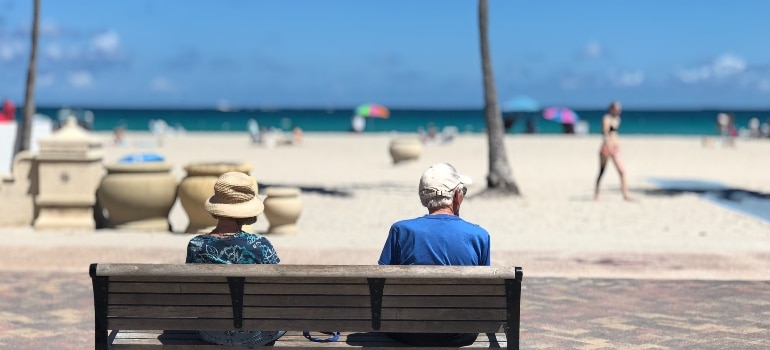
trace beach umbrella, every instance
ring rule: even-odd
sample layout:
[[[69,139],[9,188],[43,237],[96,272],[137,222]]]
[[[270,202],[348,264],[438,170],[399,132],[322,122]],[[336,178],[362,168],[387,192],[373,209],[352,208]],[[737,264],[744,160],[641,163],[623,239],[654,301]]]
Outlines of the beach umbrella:
[[[382,118],[384,119],[389,117],[390,113],[389,109],[381,105],[377,104],[364,104],[357,107],[354,114],[365,117],[369,117]]]
[[[132,154],[129,154],[119,159],[119,163],[134,163],[155,162],[160,162],[164,161],[163,156],[155,153],[136,153]]]
[[[530,112],[536,112],[540,110],[540,107],[538,101],[531,97],[522,95],[507,101],[502,104],[501,109],[503,113]]]
[[[549,107],[543,110],[543,117],[547,120],[558,122],[564,124],[573,124],[579,120],[579,116],[575,112],[568,108],[562,107]]]

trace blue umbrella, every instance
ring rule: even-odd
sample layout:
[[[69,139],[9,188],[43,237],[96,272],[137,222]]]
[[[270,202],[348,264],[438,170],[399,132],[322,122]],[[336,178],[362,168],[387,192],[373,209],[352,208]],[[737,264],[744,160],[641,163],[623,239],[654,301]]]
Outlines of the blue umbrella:
[[[528,96],[522,95],[507,101],[502,104],[502,112],[536,112],[540,110],[539,103],[534,99]]]
[[[130,154],[120,158],[119,163],[134,163],[155,162],[159,162],[164,161],[163,156],[153,153],[133,153],[135,154]]]

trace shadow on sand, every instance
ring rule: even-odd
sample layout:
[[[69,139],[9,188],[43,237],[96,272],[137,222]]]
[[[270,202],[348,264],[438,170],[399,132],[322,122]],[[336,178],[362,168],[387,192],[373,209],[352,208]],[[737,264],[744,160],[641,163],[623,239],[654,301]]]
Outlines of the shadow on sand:
[[[770,193],[765,193],[730,187],[720,183],[716,182],[701,180],[683,179],[650,178],[649,181],[659,187],[658,189],[646,190],[642,191],[647,195],[654,196],[674,196],[689,193],[698,194],[701,198],[718,205],[756,218],[766,222],[770,223]]]
[[[351,192],[335,189],[323,187],[303,186],[296,186],[281,184],[265,184],[259,183],[260,191],[272,187],[292,187],[299,188],[302,193],[315,193],[323,195],[333,196],[340,197],[352,197],[353,195]]]

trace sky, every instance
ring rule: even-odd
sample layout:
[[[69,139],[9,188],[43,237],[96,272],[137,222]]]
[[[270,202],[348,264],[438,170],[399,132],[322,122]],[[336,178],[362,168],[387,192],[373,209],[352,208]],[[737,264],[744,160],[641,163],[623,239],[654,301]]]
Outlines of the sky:
[[[476,0],[458,0],[41,0],[36,99],[38,106],[96,107],[285,108],[322,108],[354,106],[366,102],[382,103],[392,108],[482,108],[483,96]],[[626,108],[770,108],[770,0],[634,0],[489,0],[489,38],[498,97],[501,102],[526,94],[544,105],[561,105],[576,108],[605,108],[612,100],[620,100]],[[32,19],[32,0],[0,0],[0,95],[23,104]]]

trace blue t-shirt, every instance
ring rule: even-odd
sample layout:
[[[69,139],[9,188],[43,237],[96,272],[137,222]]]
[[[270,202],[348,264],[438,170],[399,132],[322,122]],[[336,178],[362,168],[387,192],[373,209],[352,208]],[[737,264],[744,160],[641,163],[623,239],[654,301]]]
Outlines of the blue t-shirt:
[[[381,265],[451,265],[474,266],[490,266],[490,237],[487,231],[479,226],[468,222],[455,215],[441,214],[435,214],[397,222],[392,225],[378,262]]]

